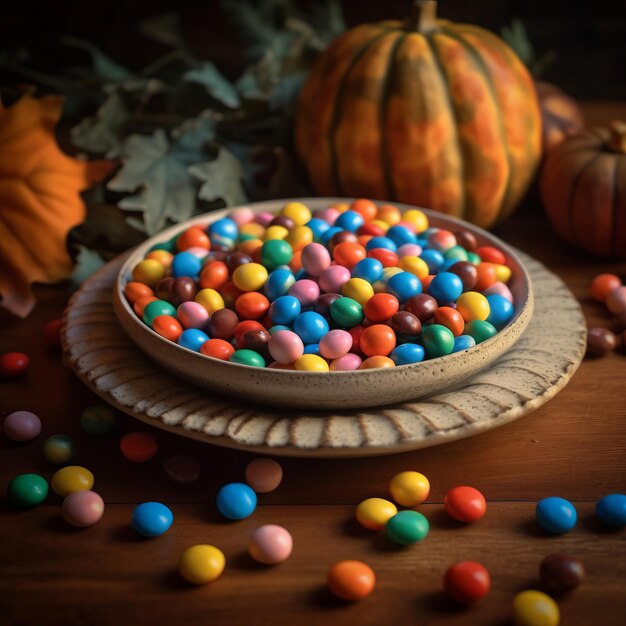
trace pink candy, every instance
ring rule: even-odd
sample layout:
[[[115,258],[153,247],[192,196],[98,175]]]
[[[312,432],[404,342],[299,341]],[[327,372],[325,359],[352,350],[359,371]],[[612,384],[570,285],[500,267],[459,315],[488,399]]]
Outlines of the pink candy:
[[[177,318],[183,328],[204,328],[207,324],[209,320],[209,313],[203,306],[196,302],[192,301],[187,301],[180,305],[177,310]]]
[[[353,353],[349,352],[343,356],[336,359],[331,362],[329,368],[332,371],[351,371],[358,370],[362,363],[362,359],[357,355]]]
[[[350,350],[353,343],[353,339],[349,332],[339,329],[332,330],[322,337],[319,343],[319,350],[321,355],[328,359],[337,359],[347,354]]]
[[[281,330],[272,334],[268,345],[269,351],[273,359],[279,363],[284,364],[291,364],[304,353],[304,345],[301,338],[294,332],[287,330]]]
[[[304,269],[309,275],[317,277],[330,266],[331,262],[330,253],[322,244],[317,243],[313,243],[304,247],[302,251],[301,261]]]
[[[349,269],[341,265],[332,265],[323,271],[319,277],[319,285],[322,290],[328,293],[341,293],[341,288],[351,277],[351,273]]]
[[[93,491],[89,490],[85,490],[72,493],[64,499],[61,510],[62,515],[66,522],[75,527],[88,527],[98,522],[101,518],[104,512],[104,503],[100,495]]]
[[[252,534],[249,545],[249,553],[255,560],[261,563],[271,565],[279,563],[285,560],[290,556],[293,546],[293,541],[290,533],[283,527],[273,524],[269,524],[257,528]]]
[[[302,307],[313,305],[320,294],[320,287],[315,281],[308,279],[302,279],[295,282],[289,289],[288,294],[298,299]]]

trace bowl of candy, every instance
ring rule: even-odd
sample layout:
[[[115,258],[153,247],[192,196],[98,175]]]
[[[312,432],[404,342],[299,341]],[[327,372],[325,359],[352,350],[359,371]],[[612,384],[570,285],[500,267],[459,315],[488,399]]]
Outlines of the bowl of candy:
[[[135,249],[121,268],[113,295],[115,312],[122,327],[141,350],[166,370],[201,387],[247,401],[292,408],[337,409],[371,407],[413,400],[449,388],[484,368],[508,350],[521,335],[532,317],[533,299],[530,277],[516,253],[493,235],[473,225],[445,215],[407,205],[378,203],[365,199],[307,198],[261,202],[205,214],[164,230]]]

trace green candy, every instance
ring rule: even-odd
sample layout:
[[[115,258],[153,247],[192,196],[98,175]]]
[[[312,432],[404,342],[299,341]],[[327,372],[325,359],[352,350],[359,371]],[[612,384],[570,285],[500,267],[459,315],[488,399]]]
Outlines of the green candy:
[[[390,540],[401,545],[409,545],[421,541],[428,535],[429,529],[429,523],[426,517],[417,511],[409,510],[404,510],[399,512],[388,520],[386,526],[386,533]]]
[[[144,310],[143,320],[145,324],[152,328],[154,320],[157,317],[163,315],[176,316],[176,308],[168,302],[164,300],[157,300],[149,303]]]
[[[177,252],[177,248],[176,243],[179,235],[174,236],[174,237],[167,241],[154,244],[149,250],[149,252],[156,250],[164,250],[174,254]]]
[[[422,342],[428,358],[432,358],[444,356],[452,353],[454,346],[454,334],[446,327],[439,324],[435,324],[424,327],[422,331]]]
[[[469,252],[467,256],[468,256],[467,260],[471,263],[476,266],[480,264],[482,261],[479,255],[473,252]]]
[[[21,474],[12,479],[9,484],[7,492],[9,498],[12,503],[19,507],[26,508],[35,506],[42,503],[46,499],[49,489],[48,483],[42,476],[35,474]]]
[[[235,351],[230,357],[228,361],[244,365],[256,367],[265,367],[266,364],[264,359],[258,352],[248,349],[241,349]]]
[[[461,261],[468,261],[468,253],[465,248],[459,245],[455,245],[447,250],[444,254],[444,258],[449,260],[454,259]]]
[[[81,427],[89,434],[99,436],[110,433],[115,428],[116,420],[116,415],[115,411],[112,407],[105,405],[93,405],[85,409],[81,415],[80,420]]]
[[[75,448],[72,439],[66,435],[53,435],[45,440],[43,449],[46,460],[54,464],[63,465],[68,463],[73,459],[75,452]]]
[[[271,271],[282,265],[287,265],[292,259],[293,255],[293,251],[290,244],[284,240],[277,239],[273,240],[269,240],[263,243],[261,250],[261,263],[270,271]]]
[[[330,307],[330,315],[337,325],[343,328],[351,328],[361,323],[364,319],[363,308],[356,300],[348,297],[341,297],[334,301]]]
[[[464,334],[472,336],[477,344],[478,344],[492,337],[497,334],[496,328],[489,322],[481,320],[472,320],[466,324]]]

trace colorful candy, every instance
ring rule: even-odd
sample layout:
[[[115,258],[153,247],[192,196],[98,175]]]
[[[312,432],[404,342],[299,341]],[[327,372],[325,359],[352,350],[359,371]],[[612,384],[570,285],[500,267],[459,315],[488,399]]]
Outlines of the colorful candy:
[[[576,525],[577,519],[577,512],[573,505],[568,501],[559,497],[548,497],[539,501],[536,507],[536,519],[539,525],[546,531],[553,534],[560,534],[568,532]]]
[[[540,577],[543,583],[552,591],[559,594],[568,592],[579,586],[583,581],[586,575],[585,566],[581,560],[573,556],[566,554],[558,553],[547,556],[543,559],[540,565]]]
[[[486,512],[487,505],[483,494],[478,490],[469,486],[458,486],[449,490],[444,499],[444,506],[449,515],[454,519],[461,522],[473,522],[483,517]]]
[[[136,431],[123,436],[120,441],[120,450],[124,457],[129,460],[135,462],[145,462],[153,458],[156,454],[158,450],[158,444],[154,436],[148,432],[140,431]]]
[[[61,509],[62,515],[66,522],[73,526],[81,528],[91,526],[98,522],[101,518],[104,512],[104,503],[100,495],[93,491],[89,490],[84,490],[69,494],[63,501]]]
[[[266,458],[259,458],[251,461],[247,466],[245,472],[246,483],[257,493],[267,493],[276,489],[282,481],[283,475],[283,470],[279,463],[272,459]]]
[[[517,594],[513,601],[513,621],[516,626],[557,626],[560,622],[560,612],[557,604],[551,597],[542,592],[534,590],[527,590]]]
[[[446,572],[444,578],[444,589],[449,596],[456,601],[462,604],[471,604],[477,601],[486,595],[490,589],[491,579],[488,571],[482,564],[472,561],[461,561],[451,566]]]
[[[586,354],[599,357],[605,355],[613,350],[617,347],[617,338],[615,334],[608,329],[599,327],[594,327],[589,329],[588,328],[587,341],[587,349]]]
[[[181,556],[179,564],[179,571],[181,576],[188,582],[195,585],[203,585],[215,581],[222,573],[225,566],[225,558],[223,552],[214,546],[205,544],[199,544],[186,549]]]
[[[168,531],[173,522],[173,515],[171,510],[163,504],[158,502],[146,502],[137,506],[134,510],[132,516],[132,525],[136,532],[145,537],[156,537],[161,535]]]
[[[31,412],[27,411],[14,411],[5,418],[3,425],[3,429],[6,436],[13,441],[21,442],[25,442],[33,440],[40,434],[42,425],[38,416]]]
[[[399,512],[388,520],[385,527],[387,535],[390,540],[401,545],[409,545],[421,541],[428,535],[429,529],[429,523],[426,517],[417,511],[409,510],[404,510]]]
[[[608,273],[597,275],[593,280],[590,286],[590,291],[592,298],[604,304],[609,293],[622,286],[622,281],[618,276]]]
[[[68,463],[74,458],[75,450],[73,441],[68,435],[53,435],[45,440],[43,451],[46,460],[57,465],[63,465]]]
[[[256,494],[252,488],[246,484],[242,483],[231,483],[222,487],[218,492],[216,500],[216,504],[219,512],[228,519],[233,520],[240,520],[249,517],[255,511],[257,504],[257,498]]]
[[[596,514],[604,524],[611,527],[618,528],[626,526],[626,494],[613,493],[603,497],[596,504]]]
[[[250,538],[248,549],[251,556],[257,561],[264,564],[271,565],[277,564],[284,561],[290,556],[293,546],[293,542],[292,537],[288,530],[279,525],[271,524],[267,524],[254,530]]]
[[[0,376],[4,378],[13,378],[25,373],[30,364],[30,360],[27,354],[16,352],[9,352],[0,356]]]
[[[337,563],[330,568],[327,577],[327,584],[332,593],[340,599],[352,602],[360,600],[371,594],[374,589],[376,581],[375,573],[370,566],[363,562],[354,560],[345,560]]]
[[[67,466],[58,470],[52,477],[51,484],[53,491],[63,499],[72,493],[85,490],[89,490],[93,487],[94,481],[94,476],[89,470],[81,466]]]
[[[356,509],[356,520],[365,528],[375,531],[382,530],[390,519],[397,513],[397,508],[393,503],[381,498],[369,498],[359,503]]]
[[[427,499],[430,492],[430,484],[425,475],[415,471],[406,471],[395,475],[390,482],[389,489],[392,497],[398,504],[408,507],[413,507],[423,503]]]
[[[93,405],[85,409],[82,413],[80,419],[81,427],[88,433],[92,435],[99,436],[110,433],[115,427],[116,421],[116,414],[114,409],[107,405]]]
[[[201,467],[199,461],[194,457],[186,455],[180,454],[168,458],[164,461],[163,466],[165,473],[173,482],[181,485],[193,483],[199,478],[201,471]]]
[[[49,490],[48,483],[41,475],[32,474],[22,474],[15,477],[10,481],[7,490],[7,494],[10,501],[15,505],[22,508],[27,508],[35,506],[42,503],[46,499]]]

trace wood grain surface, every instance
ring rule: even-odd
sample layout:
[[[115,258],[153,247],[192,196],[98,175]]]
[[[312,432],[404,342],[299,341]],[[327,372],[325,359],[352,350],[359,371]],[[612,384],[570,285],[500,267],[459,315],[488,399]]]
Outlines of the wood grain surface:
[[[82,410],[97,400],[62,363],[60,353],[44,347],[42,324],[60,316],[69,295],[62,287],[39,287],[39,305],[26,321],[0,313],[0,353],[16,349],[30,354],[33,364],[25,377],[0,382],[0,416],[18,409],[34,410],[43,420],[43,434],[31,444],[13,444],[3,436],[0,445],[0,484],[5,486],[13,475],[32,470],[50,478],[55,469],[42,458],[43,438],[61,432],[75,437],[77,461],[95,472],[95,487],[108,504],[101,523],[84,531],[71,529],[60,520],[60,499],[51,494],[45,504],[29,511],[16,511],[3,500],[0,506],[0,624],[74,625],[215,623],[219,625],[260,624],[458,624],[503,626],[510,623],[511,601],[517,590],[537,587],[538,564],[545,555],[566,550],[586,560],[588,576],[584,586],[560,601],[563,625],[622,625],[626,615],[626,583],[625,532],[602,529],[593,515],[594,502],[605,493],[626,492],[626,354],[613,353],[602,359],[586,359],[565,389],[536,412],[502,428],[465,440],[395,456],[352,460],[281,459],[286,479],[276,492],[262,496],[254,517],[239,523],[226,523],[217,518],[214,495],[221,484],[240,479],[251,454],[214,447],[153,429],[161,447],[156,460],[136,465],[122,458],[117,445],[123,433],[148,427],[120,414],[115,434],[97,439],[82,432],[77,421]],[[626,263],[611,263],[580,253],[557,240],[533,198],[495,234],[546,264],[564,280],[581,302],[589,325],[610,325],[610,315],[588,297],[588,284],[597,273],[610,270],[626,280]],[[431,522],[431,533],[421,545],[400,550],[354,525],[354,504],[368,496],[385,496],[389,477],[404,469],[417,469],[431,478],[432,493],[423,510]],[[492,572],[492,593],[471,610],[461,610],[449,604],[441,594],[441,580],[446,567],[459,559],[479,559]],[[325,572],[336,560],[353,557],[371,563],[379,580],[373,595],[357,605],[336,602],[324,589]],[[211,586],[195,589],[183,584],[175,570],[182,549],[199,542],[214,543],[223,549],[229,562],[222,578]],[[267,521],[282,524],[293,533],[295,548],[291,560],[271,569],[255,565],[245,554],[248,533]],[[546,536],[535,527],[534,502],[550,494],[565,497],[575,502],[581,520],[571,533],[558,537]],[[490,506],[484,519],[471,526],[456,525],[441,510],[446,489],[458,484],[471,484],[484,491]],[[168,535],[152,540],[138,539],[129,529],[132,506],[151,499],[170,504],[176,519]],[[181,451],[201,458],[202,476],[196,484],[179,488],[168,481],[162,470],[162,460]],[[590,122],[606,121],[618,108],[598,104],[584,108]]]

